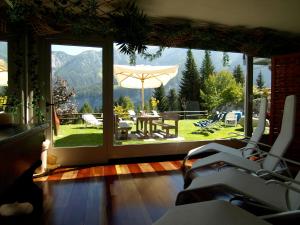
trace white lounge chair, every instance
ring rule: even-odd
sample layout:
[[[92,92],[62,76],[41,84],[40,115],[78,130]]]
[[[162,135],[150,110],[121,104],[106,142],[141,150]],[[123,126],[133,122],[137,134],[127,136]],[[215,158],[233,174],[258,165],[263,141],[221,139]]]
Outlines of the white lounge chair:
[[[258,147],[257,144],[261,138],[263,134],[265,129],[266,119],[267,104],[267,100],[266,98],[262,98],[260,103],[259,120],[258,125],[254,131],[249,141],[248,139],[248,143],[245,147],[238,149],[234,148],[224,145],[216,143],[210,143],[196,148],[189,151],[183,162],[183,166],[185,166],[186,161],[190,158],[194,156],[209,152],[212,153],[224,152],[232,154],[238,156],[243,157],[247,157],[252,154],[257,147]]]
[[[246,158],[242,158],[238,156],[222,152],[197,160],[192,166],[185,174],[185,187],[187,186],[186,183],[190,181],[192,173],[196,170],[202,167],[207,166],[221,162],[226,163],[224,164],[235,166],[244,169],[248,171],[253,172],[257,171],[261,169],[265,169],[271,171],[275,170],[278,165],[280,161],[280,157],[283,156],[293,139],[294,135],[294,131],[296,116],[296,98],[295,94],[290,96],[286,97],[283,114],[281,128],[280,132],[276,140],[270,150],[268,154],[261,160],[257,161],[253,161]]]
[[[153,225],[218,225],[222,224],[243,225],[269,225],[271,224],[250,213],[242,209],[227,202],[219,200],[215,200],[213,201],[202,202],[184,205],[174,207],[168,210],[161,218],[156,221]]]
[[[82,117],[83,120],[85,121],[86,125],[90,125],[98,127],[103,125],[103,122],[100,120],[96,119],[96,117],[92,114],[83,114]]]
[[[159,113],[155,110],[151,110],[152,114],[152,115],[157,116],[159,116]]]
[[[128,114],[129,114],[131,120],[135,122],[136,122],[137,118],[137,116],[134,110],[128,110]]]
[[[281,212],[300,209],[300,170],[294,180],[273,172],[269,172],[272,176],[272,180],[267,180],[244,172],[234,168],[230,168],[207,176],[200,176],[194,179],[189,187],[178,194],[176,204],[183,204],[192,202],[196,199],[201,201],[201,196],[207,196],[206,194],[201,195],[201,191],[204,193],[222,192],[229,193],[234,195],[238,194],[244,196],[273,210]],[[284,180],[285,182],[279,181],[278,179]],[[204,201],[209,200],[205,197]]]
[[[224,123],[225,127],[228,126],[236,126],[237,124],[237,117],[234,112],[228,112],[225,117]]]

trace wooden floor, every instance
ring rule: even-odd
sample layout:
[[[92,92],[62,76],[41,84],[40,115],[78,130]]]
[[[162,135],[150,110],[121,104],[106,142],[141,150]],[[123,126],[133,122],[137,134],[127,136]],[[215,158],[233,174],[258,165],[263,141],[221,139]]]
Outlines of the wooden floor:
[[[23,201],[30,201],[34,206],[34,210],[32,214],[25,216],[7,217],[9,218],[0,217],[0,225],[91,225],[150,225],[162,216],[167,210],[175,205],[176,194],[183,189],[183,178],[181,168],[181,160],[157,162],[121,164],[102,166],[74,168],[66,168],[58,169],[48,176],[36,178],[32,187],[26,192],[21,184],[19,190],[24,191],[25,195],[19,195],[24,197]],[[296,224],[292,218],[291,223],[286,223],[286,220],[272,222],[272,224]],[[261,209],[254,208],[253,213],[259,215]],[[208,175],[213,170],[201,170],[204,174]],[[192,165],[193,160],[187,163]],[[225,196],[217,196],[222,199]],[[245,205],[251,211],[252,209]]]
[[[182,174],[180,169],[181,161],[168,161],[164,162],[142,163],[101,166],[86,168],[75,168],[61,169],[56,171],[52,175],[35,179],[35,183],[43,190],[43,211],[37,212],[35,216],[21,218],[22,224],[61,225],[98,225],[102,224],[117,225],[146,225],[151,224],[163,215],[170,207],[174,206],[177,194],[183,187],[183,181]],[[4,221],[8,224],[20,224],[20,219],[16,221]]]

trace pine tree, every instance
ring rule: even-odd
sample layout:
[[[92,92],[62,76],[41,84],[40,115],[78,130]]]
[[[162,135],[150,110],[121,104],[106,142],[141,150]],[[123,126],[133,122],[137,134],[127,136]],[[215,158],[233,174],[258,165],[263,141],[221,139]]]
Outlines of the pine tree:
[[[164,86],[162,85],[159,87],[154,89],[153,97],[160,102],[158,103],[157,107],[158,111],[163,112],[168,110],[168,106],[167,97],[166,98],[165,93]]]
[[[262,73],[260,70],[260,74],[259,72],[258,76],[256,80],[256,84],[258,88],[258,89],[262,90],[265,86],[264,87],[265,83],[265,82],[262,75]]]
[[[195,101],[199,102],[200,94],[199,92],[200,88],[200,78],[193,55],[191,50],[189,49],[187,52],[187,57],[185,65],[185,69],[182,73],[183,77],[182,75],[181,81],[179,87],[179,93],[180,99],[185,99],[185,101]]]
[[[93,109],[91,105],[87,102],[85,102],[79,111],[81,113],[92,113],[93,111]]]
[[[176,111],[180,109],[179,100],[178,96],[175,89],[170,89],[168,96],[167,95],[168,101],[169,111]]]
[[[117,104],[123,107],[123,109],[127,110],[132,109],[134,109],[134,104],[129,96],[120,96],[117,102]]]
[[[206,50],[205,49],[205,54],[200,69],[200,87],[199,96],[201,91],[203,94],[205,91],[205,82],[208,78],[209,76],[214,74],[215,73],[215,69],[212,63],[212,61],[210,55],[210,51]],[[207,109],[207,103],[205,99],[204,100],[201,94],[200,99],[200,104],[202,107],[202,109]]]
[[[236,66],[235,67],[233,71],[233,75],[237,83],[239,83],[243,85],[244,83],[244,75],[241,67],[240,64]]]
[[[204,82],[208,77],[210,75],[215,73],[215,69],[212,62],[210,55],[210,51],[206,50],[205,49],[205,53],[200,70],[201,82],[201,87],[202,87]]]
[[[227,52],[223,52],[223,67],[229,66],[229,62],[230,60],[229,56]]]

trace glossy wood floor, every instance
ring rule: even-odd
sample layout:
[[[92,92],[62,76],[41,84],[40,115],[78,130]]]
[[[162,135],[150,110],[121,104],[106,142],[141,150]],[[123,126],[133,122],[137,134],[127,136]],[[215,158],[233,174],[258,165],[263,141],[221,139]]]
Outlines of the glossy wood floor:
[[[146,225],[151,224],[163,215],[170,207],[174,206],[177,193],[183,188],[183,181],[180,167],[182,162],[178,161],[168,161],[164,162],[141,163],[101,166],[86,168],[72,169],[61,169],[49,176],[40,178],[35,180],[36,184],[43,190],[43,211],[39,212],[35,218],[26,218],[22,220],[22,224],[60,225],[98,225],[102,224],[117,225]],[[17,225],[21,221],[15,221]]]

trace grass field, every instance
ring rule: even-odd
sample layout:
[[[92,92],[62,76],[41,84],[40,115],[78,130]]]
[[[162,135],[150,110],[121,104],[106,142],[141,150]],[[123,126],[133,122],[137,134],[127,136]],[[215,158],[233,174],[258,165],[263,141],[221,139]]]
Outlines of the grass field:
[[[224,127],[223,123],[220,123],[214,126],[207,128],[200,128],[196,127],[193,123],[199,121],[198,119],[194,120],[179,120],[179,137],[175,139],[164,139],[160,138],[154,139],[139,139],[135,138],[135,135],[131,134],[129,140],[118,140],[114,143],[117,145],[137,144],[158,143],[163,142],[186,141],[209,140],[229,138],[233,136],[230,132],[238,132],[243,134],[243,128],[239,125],[235,127]],[[102,128],[91,127],[87,127],[83,124],[71,124],[67,125],[61,125],[59,131],[58,136],[54,136],[54,147],[66,147],[85,146],[89,146],[102,145],[103,141],[103,132]],[[132,134],[135,130],[135,127],[132,128]]]

